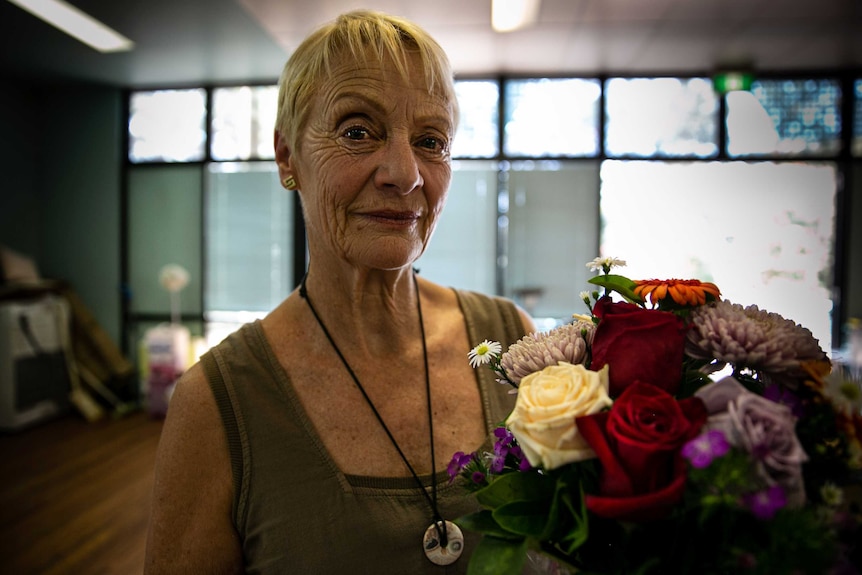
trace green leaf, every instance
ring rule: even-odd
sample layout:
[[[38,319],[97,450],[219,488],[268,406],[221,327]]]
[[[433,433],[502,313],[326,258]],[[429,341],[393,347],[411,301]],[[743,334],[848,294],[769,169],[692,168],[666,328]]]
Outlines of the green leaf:
[[[549,520],[549,512],[550,502],[524,501],[517,501],[500,506],[493,512],[493,518],[501,527],[510,532],[529,537],[540,538],[546,531]]]
[[[479,543],[472,554],[466,575],[520,575],[526,560],[527,542],[525,538],[517,542],[486,536]]]
[[[612,274],[602,275],[593,277],[588,280],[589,283],[602,287],[609,291],[615,291],[631,303],[643,303],[644,300],[633,291],[636,286],[635,282],[624,276]]]
[[[496,509],[502,505],[516,501],[540,501],[552,499],[556,482],[550,476],[539,474],[536,470],[528,472],[514,472],[505,474],[497,478],[489,485],[476,492],[476,498],[481,505],[490,509]]]
[[[492,512],[488,510],[481,510],[481,511],[463,516],[453,521],[458,525],[465,530],[504,539],[517,540],[523,539],[520,535],[516,535],[500,526],[494,518]]]
[[[572,526],[570,529],[560,541],[560,548],[569,555],[573,554],[577,548],[584,544],[587,540],[589,535],[589,527],[587,511],[583,494],[582,487],[579,491],[579,498],[580,504],[577,509],[573,500],[571,489],[559,492],[559,497],[562,504],[569,512],[573,522]]]

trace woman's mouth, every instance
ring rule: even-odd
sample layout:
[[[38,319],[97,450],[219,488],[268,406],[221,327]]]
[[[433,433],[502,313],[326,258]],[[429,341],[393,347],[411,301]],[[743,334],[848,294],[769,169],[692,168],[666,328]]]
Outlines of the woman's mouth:
[[[419,212],[412,211],[390,210],[378,210],[361,214],[366,218],[388,225],[401,226],[412,224],[419,219]]]

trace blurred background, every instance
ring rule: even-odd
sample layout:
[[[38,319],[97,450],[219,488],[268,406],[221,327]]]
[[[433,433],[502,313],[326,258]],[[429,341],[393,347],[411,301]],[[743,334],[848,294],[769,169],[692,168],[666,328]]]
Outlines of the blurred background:
[[[491,0],[477,2],[204,0],[129,2],[78,0],[73,5],[119,32],[127,42],[102,53],[48,24],[14,2],[0,2],[0,71],[5,79],[0,102],[3,185],[0,202],[0,243],[33,258],[43,276],[69,281],[116,344],[133,360],[144,331],[170,318],[170,301],[158,281],[160,267],[176,262],[191,273],[182,295],[182,318],[193,334],[211,343],[240,322],[267,312],[295,286],[304,266],[304,240],[295,197],[282,191],[275,177],[271,143],[278,75],[285,59],[308,31],[356,6],[380,9],[416,20],[438,39],[452,59],[463,116],[454,146],[455,172],[446,214],[420,267],[428,277],[449,285],[511,296],[549,324],[581,311],[578,293],[587,287],[585,262],[600,254],[627,259],[631,277],[693,277],[716,282],[731,300],[760,305],[810,327],[827,351],[843,345],[849,318],[862,316],[862,242],[852,223],[860,208],[862,137],[862,6],[854,0],[650,0],[546,0],[527,3],[525,25],[507,33],[493,29]]]
[[[297,196],[279,186],[271,146],[278,78],[284,61],[307,33],[349,8],[379,9],[415,20],[438,39],[453,61],[462,120],[453,147],[453,180],[447,207],[430,247],[418,264],[422,274],[443,284],[513,297],[548,328],[585,311],[578,294],[588,288],[586,262],[600,255],[628,260],[622,273],[634,278],[696,278],[717,283],[728,300],[771,310],[808,327],[830,354],[849,353],[850,342],[862,339],[862,61],[862,4],[857,0],[549,0],[511,4],[494,29],[492,1],[326,0],[75,0],[60,7],[92,16],[118,33],[111,44],[95,48],[45,22],[17,0],[0,2],[0,246],[27,264],[29,280],[62,282],[62,293],[75,295],[71,321],[89,320],[81,338],[98,342],[106,394],[84,379],[82,388],[102,410],[122,414],[157,385],[166,387],[175,373],[152,374],[159,345],[183,356],[173,364],[176,372],[243,322],[264,315],[294,288],[305,269],[305,242]],[[188,275],[181,288],[171,291],[162,280],[165,266],[178,266]],[[19,305],[17,287],[6,278],[6,305]]]

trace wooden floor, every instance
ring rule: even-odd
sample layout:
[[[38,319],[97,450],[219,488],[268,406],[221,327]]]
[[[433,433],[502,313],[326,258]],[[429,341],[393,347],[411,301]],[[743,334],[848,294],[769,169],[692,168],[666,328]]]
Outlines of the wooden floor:
[[[0,573],[20,575],[38,574],[63,575],[138,575],[142,573],[153,476],[153,464],[162,422],[140,411],[118,419],[88,423],[74,414],[18,433],[0,435]]]

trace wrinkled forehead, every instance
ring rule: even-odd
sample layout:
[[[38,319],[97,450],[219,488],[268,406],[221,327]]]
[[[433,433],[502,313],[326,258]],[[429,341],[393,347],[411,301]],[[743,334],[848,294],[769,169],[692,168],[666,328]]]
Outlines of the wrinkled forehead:
[[[457,109],[454,93],[447,89],[447,84],[429,75],[418,51],[407,51],[401,61],[389,54],[378,54],[368,47],[360,56],[346,51],[329,62],[328,68],[319,80],[314,99],[328,99],[341,90],[351,90],[364,87],[369,90],[394,90],[412,94],[427,104],[442,107],[450,117],[453,130],[456,121]]]
[[[433,69],[431,64],[423,61],[418,49],[403,48],[399,53],[390,53],[371,46],[367,46],[357,52],[346,48],[335,54],[326,64],[323,75],[319,80],[321,85],[353,76],[378,78],[388,84],[399,84],[448,100],[453,96],[448,93],[446,81],[441,78],[441,71]]]

